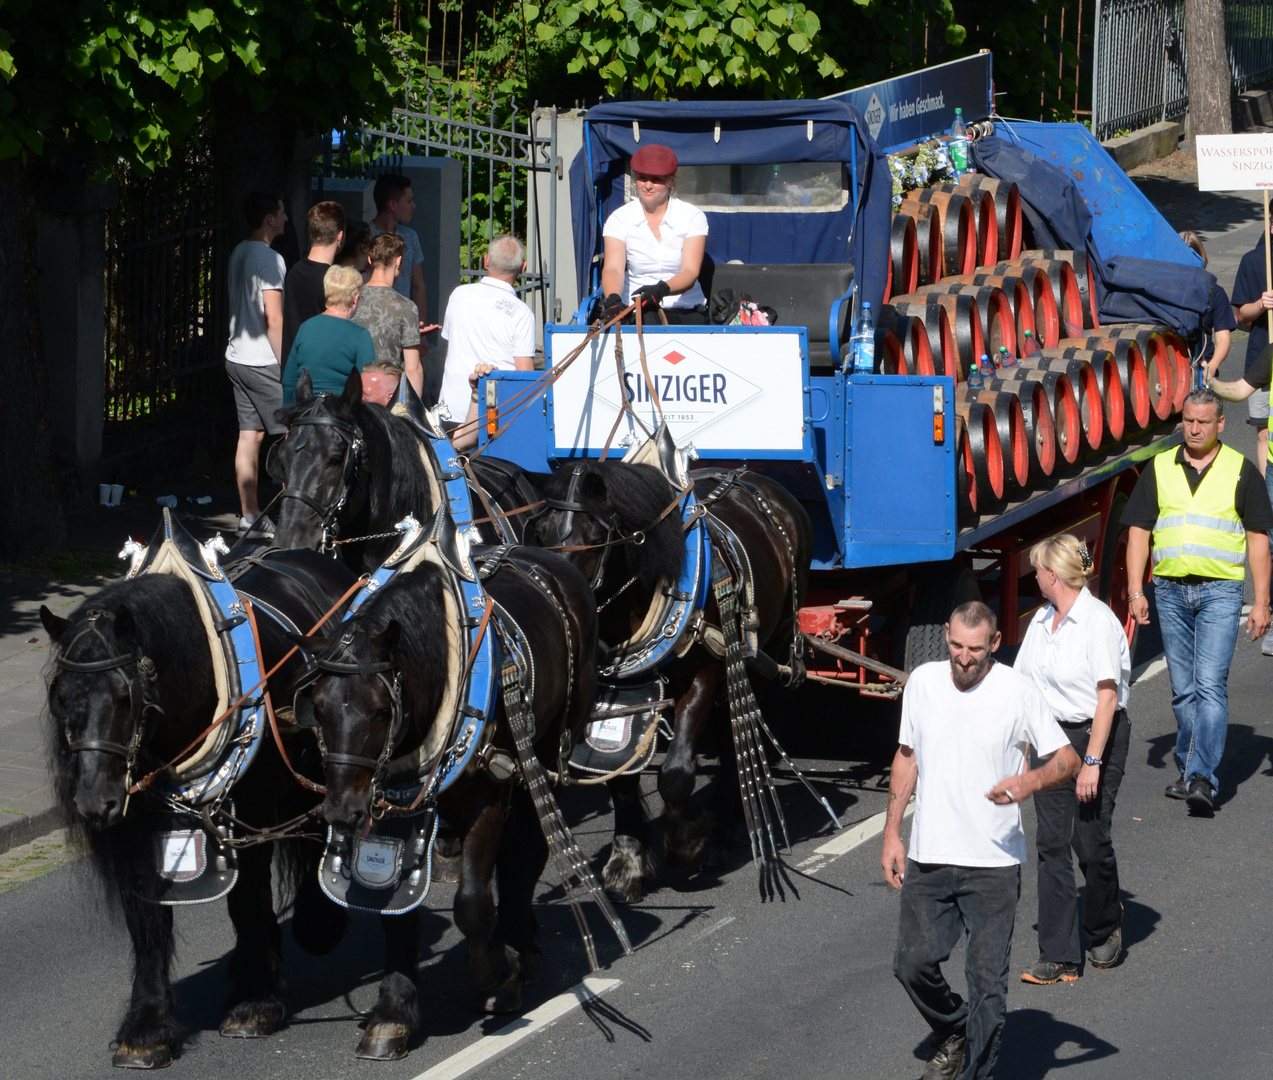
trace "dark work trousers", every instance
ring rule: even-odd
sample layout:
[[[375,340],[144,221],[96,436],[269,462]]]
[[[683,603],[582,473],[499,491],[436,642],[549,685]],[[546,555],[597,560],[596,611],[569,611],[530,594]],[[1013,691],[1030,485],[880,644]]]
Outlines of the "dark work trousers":
[[[1078,909],[1071,851],[1076,855],[1085,881],[1082,927],[1092,945],[1102,942],[1116,929],[1120,917],[1119,876],[1111,836],[1111,823],[1117,795],[1124,774],[1130,739],[1130,722],[1124,709],[1116,712],[1104,752],[1096,798],[1087,802],[1078,802],[1075,781],[1034,794],[1037,828],[1039,956],[1041,960],[1078,964],[1081,958]],[[1091,725],[1061,725],[1080,758],[1086,754]],[[1039,766],[1039,758],[1032,753],[1031,767]]]
[[[962,1080],[992,1077],[1005,1017],[1009,960],[1016,908],[1020,891],[1020,865],[996,867],[966,867],[908,862],[901,895],[898,938],[894,966],[895,975],[935,1034],[937,1044],[953,1033],[963,1031],[968,1039]],[[966,930],[968,935],[965,953],[965,974],[969,998],[965,1003],[952,989],[940,969]]]

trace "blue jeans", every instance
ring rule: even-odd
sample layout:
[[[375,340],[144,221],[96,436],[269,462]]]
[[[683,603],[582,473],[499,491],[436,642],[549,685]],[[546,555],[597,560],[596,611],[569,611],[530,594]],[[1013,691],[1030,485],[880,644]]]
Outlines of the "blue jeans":
[[[963,1032],[967,1039],[965,1063],[959,1080],[987,1080],[993,1075],[1005,1018],[1011,944],[1020,886],[1020,866],[963,867],[908,861],[902,890],[894,973],[940,1043],[951,1034]],[[969,935],[965,951],[965,974],[969,998],[966,1003],[952,989],[940,969],[966,930]]]
[[[1238,632],[1244,589],[1244,581],[1216,580],[1190,585],[1154,575],[1155,600],[1172,688],[1172,705],[1178,727],[1175,761],[1187,781],[1200,775],[1218,791],[1216,771],[1223,753],[1227,733],[1228,711],[1227,679]]]

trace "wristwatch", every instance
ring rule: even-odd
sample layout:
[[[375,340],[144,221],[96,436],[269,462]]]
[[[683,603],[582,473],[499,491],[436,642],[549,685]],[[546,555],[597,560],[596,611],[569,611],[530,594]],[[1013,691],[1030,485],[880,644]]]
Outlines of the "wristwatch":
[[[1090,766],[1099,766],[1103,764],[1103,760],[1086,754],[1083,758],[1083,764]]]

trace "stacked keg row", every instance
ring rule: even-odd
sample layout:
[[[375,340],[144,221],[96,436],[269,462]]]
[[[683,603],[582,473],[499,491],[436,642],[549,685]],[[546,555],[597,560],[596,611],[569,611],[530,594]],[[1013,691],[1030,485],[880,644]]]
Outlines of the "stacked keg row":
[[[971,174],[960,182],[910,192],[894,218],[886,297],[878,324],[877,356],[885,374],[944,374],[956,379],[956,432],[961,525],[1048,485],[1050,476],[1163,422],[1179,412],[1189,388],[1189,354],[1185,342],[1167,326],[1150,324],[1099,325],[1091,265],[1084,252],[1022,249],[1023,222],[1017,185]],[[1000,357],[1019,359],[976,386],[980,356]]]

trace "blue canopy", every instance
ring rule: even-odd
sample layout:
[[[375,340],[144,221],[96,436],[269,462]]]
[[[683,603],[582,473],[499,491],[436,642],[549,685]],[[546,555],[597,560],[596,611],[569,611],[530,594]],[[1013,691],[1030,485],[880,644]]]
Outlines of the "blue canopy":
[[[843,100],[670,102],[616,102],[595,106],[585,116],[584,145],[571,166],[571,199],[580,299],[591,290],[593,260],[601,251],[601,223],[625,201],[624,179],[630,157],[644,143],[669,145],[682,165],[758,165],[797,162],[836,162],[844,164],[856,186],[846,207],[821,210],[793,207],[789,213],[767,206],[761,213],[733,207],[727,212],[705,211],[709,228],[707,255],[717,263],[738,260],[749,263],[851,263],[877,271],[859,276],[859,300],[870,300],[878,311],[885,283],[891,219],[891,180],[885,155],[871,136],[860,111]]]

